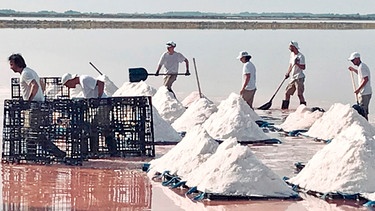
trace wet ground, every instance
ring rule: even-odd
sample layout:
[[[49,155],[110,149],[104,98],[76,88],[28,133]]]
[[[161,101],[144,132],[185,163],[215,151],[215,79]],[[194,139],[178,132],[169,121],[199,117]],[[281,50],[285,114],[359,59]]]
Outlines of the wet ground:
[[[145,172],[142,171],[142,165],[151,159],[134,159],[118,158],[114,159],[100,159],[90,160],[78,167],[73,166],[57,165],[2,164],[1,168],[2,176],[2,210],[158,210],[163,211],[174,210],[286,210],[290,211],[317,210],[369,210],[362,206],[363,202],[338,200],[334,201],[326,201],[310,195],[300,194],[303,200],[289,200],[283,201],[279,200],[231,201],[212,201],[194,202],[184,196],[185,190],[168,188],[163,186],[158,182],[150,181]],[[311,139],[296,137],[290,137],[274,132],[269,132],[270,137],[280,139],[283,144],[267,145],[248,145],[260,160],[282,177],[295,175],[295,162],[305,163],[320,149],[326,144]],[[271,110],[259,114],[265,117],[268,122],[274,122],[279,125],[288,114],[277,110]],[[160,157],[174,146],[156,146],[156,157]]]

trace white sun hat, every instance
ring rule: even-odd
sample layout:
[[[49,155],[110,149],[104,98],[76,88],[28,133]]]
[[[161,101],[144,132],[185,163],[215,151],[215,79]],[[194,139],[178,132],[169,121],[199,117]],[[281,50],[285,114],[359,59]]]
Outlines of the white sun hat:
[[[249,56],[251,57],[251,55],[249,55],[249,53],[245,51],[241,51],[239,54],[239,57],[238,55],[237,59],[241,59],[242,57]]]
[[[350,61],[356,58],[360,58],[360,54],[358,52],[354,52],[352,53],[351,53],[350,57],[347,59]]]
[[[73,74],[73,75],[69,73],[67,73],[63,75],[62,78],[62,84],[65,85],[65,83],[69,80],[73,79],[78,76],[77,74]]]

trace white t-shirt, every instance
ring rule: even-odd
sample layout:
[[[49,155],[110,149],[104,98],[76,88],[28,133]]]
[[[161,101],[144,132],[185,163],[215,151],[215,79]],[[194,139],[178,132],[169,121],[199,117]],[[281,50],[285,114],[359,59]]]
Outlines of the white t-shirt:
[[[163,65],[165,70],[163,71],[168,74],[174,73],[178,73],[179,63],[183,62],[186,58],[180,53],[178,52],[174,52],[172,55],[167,52],[163,53],[159,61],[158,65]]]
[[[98,92],[97,79],[87,75],[80,75],[79,77],[80,85],[81,85],[84,98],[98,98]],[[107,97],[105,94],[104,92],[101,98],[103,98]]]
[[[250,74],[250,79],[248,83],[245,88],[247,90],[252,90],[256,89],[256,69],[253,63],[249,61],[249,62],[244,63],[243,68],[243,84],[246,78],[245,74]]]
[[[360,63],[358,70],[358,84],[360,84],[361,83],[363,78],[368,77],[368,81],[365,86],[364,86],[360,92],[361,95],[367,95],[372,94],[371,79],[370,71],[367,65],[362,62]]]
[[[29,97],[31,92],[31,83],[34,79],[37,82],[38,86],[38,90],[32,101],[39,101],[43,102],[45,100],[40,82],[40,78],[39,77],[35,71],[27,67],[25,67],[22,71],[21,75],[20,76],[20,87],[22,95],[24,100],[28,100]]]
[[[300,78],[304,78],[305,76],[302,69],[300,68],[296,65],[294,65],[295,63],[295,61],[298,57],[299,63],[299,64],[304,65],[305,65],[305,58],[303,54],[299,52],[296,56],[293,52],[291,52],[290,59],[289,63],[293,66],[291,72],[291,80],[299,79]]]

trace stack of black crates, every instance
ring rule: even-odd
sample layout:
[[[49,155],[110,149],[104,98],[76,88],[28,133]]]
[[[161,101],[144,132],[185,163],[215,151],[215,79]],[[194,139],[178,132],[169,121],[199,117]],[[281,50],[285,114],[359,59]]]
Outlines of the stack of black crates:
[[[63,163],[73,165],[81,165],[83,161],[91,158],[136,156],[155,157],[154,139],[151,97],[147,96],[131,97],[119,97],[83,99],[70,99],[69,89],[61,84],[61,77],[48,77],[43,79],[46,85],[45,92],[45,102],[34,102],[28,103],[22,100],[18,78],[11,78],[11,92],[12,99],[6,100],[4,102],[3,141],[2,161],[13,163]]]

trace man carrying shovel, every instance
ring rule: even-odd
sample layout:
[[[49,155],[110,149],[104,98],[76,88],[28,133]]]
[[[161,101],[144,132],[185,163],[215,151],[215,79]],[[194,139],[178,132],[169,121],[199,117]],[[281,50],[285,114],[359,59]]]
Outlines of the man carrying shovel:
[[[176,43],[172,41],[170,41],[166,43],[167,51],[162,54],[160,59],[158,63],[158,66],[155,75],[157,77],[162,66],[164,66],[166,75],[165,74],[164,81],[164,86],[166,86],[169,91],[173,93],[174,97],[176,97],[172,89],[172,84],[176,81],[179,67],[179,63],[185,62],[186,66],[186,71],[185,75],[190,75],[189,68],[189,62],[187,58],[180,53],[175,51]]]
[[[358,101],[359,105],[363,108],[364,112],[364,117],[368,120],[369,109],[369,105],[372,94],[371,79],[369,67],[364,63],[361,61],[360,54],[357,52],[353,52],[348,59],[350,61],[356,66],[358,66],[358,69],[356,69],[351,66],[349,67],[349,71],[355,72],[358,76],[358,81],[359,87],[354,90],[354,92],[358,97]]]
[[[305,58],[303,54],[299,51],[298,43],[292,40],[289,44],[289,49],[291,52],[289,63],[289,67],[287,73],[285,74],[285,78],[291,78],[289,83],[286,88],[285,96],[285,100],[282,101],[282,105],[281,109],[288,109],[291,95],[293,95],[296,90],[297,90],[297,94],[300,101],[300,105],[301,104],[307,105],[305,99],[303,95],[304,91],[304,86],[305,76],[303,72],[303,69],[304,71],[306,66],[305,63]]]

